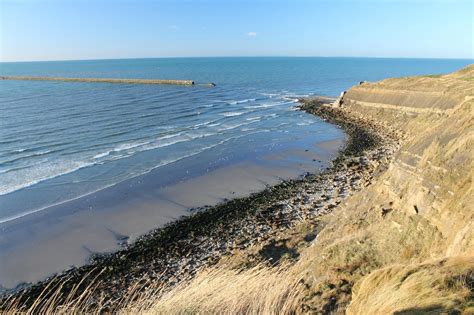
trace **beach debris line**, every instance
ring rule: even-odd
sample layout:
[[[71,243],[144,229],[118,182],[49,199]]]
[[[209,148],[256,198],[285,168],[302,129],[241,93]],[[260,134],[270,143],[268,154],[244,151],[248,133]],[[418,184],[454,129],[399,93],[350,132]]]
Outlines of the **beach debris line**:
[[[176,85],[195,85],[195,81],[191,80],[173,80],[151,79],[134,79],[112,78],[83,78],[61,77],[46,77],[24,76],[0,76],[0,80],[14,80],[37,81],[51,81],[74,82],[82,82],[105,83],[111,83],[134,84],[153,84]],[[207,83],[203,84],[197,84],[202,86],[213,87],[217,85],[214,83]]]

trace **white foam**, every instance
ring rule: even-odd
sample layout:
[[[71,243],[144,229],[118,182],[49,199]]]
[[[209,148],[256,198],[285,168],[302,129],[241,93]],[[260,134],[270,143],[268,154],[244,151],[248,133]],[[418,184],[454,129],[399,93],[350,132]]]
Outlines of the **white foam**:
[[[227,113],[223,113],[219,114],[222,116],[229,117],[239,116],[244,114],[248,112],[225,112]]]
[[[246,109],[255,109],[264,108],[268,108],[273,107],[278,105],[275,104],[260,104],[262,105],[248,106],[243,107]]]
[[[261,95],[266,96],[270,98],[274,98],[272,97],[277,96],[280,94],[276,93],[260,93]]]
[[[252,117],[246,118],[247,121],[253,121],[258,120],[258,121],[263,117],[259,116],[256,116]]]
[[[251,98],[249,99],[240,100],[232,101],[228,102],[228,104],[233,105],[241,104],[243,103],[252,102],[256,100],[255,98]]]
[[[155,169],[201,153],[207,150],[223,144],[229,141],[243,137],[254,133],[269,132],[269,130],[257,130],[259,131],[242,134],[219,141],[218,143],[203,147],[186,155],[176,158],[163,161],[159,164],[135,174],[129,178],[104,186],[100,188],[75,197],[39,208],[35,209],[19,214],[0,219],[0,224],[15,220],[27,216],[61,204],[81,198],[90,195],[99,191],[116,185],[125,180],[133,178],[150,172]],[[77,170],[97,163],[71,162],[71,165],[76,165],[59,174],[57,171],[57,175],[46,176],[46,177],[28,183],[19,188],[15,188],[13,191],[30,186],[44,180],[49,179],[72,172]],[[210,133],[205,133],[203,134],[197,134],[193,136],[188,136],[188,140],[200,137],[205,137],[214,134]],[[158,139],[169,139],[181,135],[182,133],[171,135],[164,136]],[[241,124],[232,126],[229,127],[235,128],[243,125],[247,125],[256,121],[253,121]],[[129,154],[127,155],[113,157],[114,159],[127,157],[134,154]],[[0,195],[2,195],[3,189],[2,191],[3,186],[0,186]],[[51,163],[51,165],[59,165],[56,163]],[[252,129],[246,129],[250,131]]]
[[[67,161],[58,160],[47,163],[38,164],[39,166],[24,168],[8,175],[3,175],[0,187],[0,195],[5,195],[13,192],[33,185],[43,181],[67,174],[88,166],[95,164],[95,163],[79,161]],[[26,180],[31,178],[35,178],[32,180]]]
[[[115,152],[119,152],[131,149],[142,146],[150,143],[148,142],[136,142],[132,143],[127,143],[121,144],[114,148],[113,151]]]
[[[181,142],[185,142],[193,139],[191,138],[185,134],[181,133],[180,133],[173,135],[169,135],[158,138],[154,141],[149,143],[148,145],[144,146],[143,150],[150,150],[154,149],[168,146],[176,144]]]
[[[298,102],[298,98],[293,97],[289,96],[283,96],[282,99],[283,99],[290,102],[294,103]]]
[[[138,152],[171,145],[179,142],[188,141],[193,138],[185,135],[182,137],[180,133],[178,134],[167,135],[157,139],[154,143],[148,141],[144,142],[124,143],[119,145],[113,149],[108,151],[99,153],[91,157],[76,161],[55,159],[47,162],[37,163],[37,165],[28,167],[17,171],[7,175],[2,175],[2,180],[0,183],[0,196],[14,192],[53,178],[71,173],[86,167],[98,164],[102,164],[107,161],[117,160],[129,157]],[[36,156],[46,154],[51,151],[36,152]],[[112,152],[117,153],[125,152],[124,151],[128,153],[110,155]],[[9,171],[7,169],[4,174]]]
[[[118,182],[107,185],[100,188],[81,195],[77,196],[76,197],[35,209],[19,214],[0,219],[0,224],[1,224],[21,218],[44,210],[54,206],[60,205],[70,201],[76,200],[83,197],[90,195],[99,191],[116,185],[125,180],[133,178],[142,175],[146,174],[155,169],[178,161],[198,154],[222,144],[228,141],[242,137],[243,135],[239,135],[241,136],[232,137],[221,141],[215,144],[203,147],[186,155],[174,159],[170,159],[163,161],[157,165],[156,165],[141,172],[137,173],[133,176]]]
[[[93,158],[95,159],[99,159],[103,157],[107,156],[112,152],[110,151],[105,151],[107,152],[100,153],[94,156]]]
[[[221,129],[220,127],[218,130],[219,131],[225,131],[230,130],[243,126],[251,124],[260,121],[258,120],[254,120],[250,121],[241,123],[233,124],[223,124]]]
[[[196,129],[197,129],[197,127],[205,126],[209,125],[215,121],[207,121],[202,123],[196,124],[191,128]]]
[[[286,104],[292,103],[294,102],[284,101],[282,102],[267,103],[251,106],[246,106],[243,108],[250,109],[268,108],[279,106]]]

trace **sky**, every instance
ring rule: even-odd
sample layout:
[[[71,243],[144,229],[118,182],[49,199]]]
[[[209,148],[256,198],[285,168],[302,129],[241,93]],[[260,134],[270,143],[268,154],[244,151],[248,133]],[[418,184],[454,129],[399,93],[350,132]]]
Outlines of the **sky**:
[[[233,56],[322,56],[444,58],[474,58],[474,0],[263,0],[46,0],[0,0],[0,61],[25,61],[168,57]]]

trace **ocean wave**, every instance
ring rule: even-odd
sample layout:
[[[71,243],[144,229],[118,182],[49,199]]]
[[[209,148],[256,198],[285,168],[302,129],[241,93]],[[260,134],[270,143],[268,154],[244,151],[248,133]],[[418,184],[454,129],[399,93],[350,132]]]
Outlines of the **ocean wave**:
[[[290,98],[294,99],[295,98],[299,98],[308,97],[311,95],[309,94],[286,94],[282,96],[284,97],[283,98],[287,97]]]
[[[144,142],[126,143],[122,144],[113,149],[114,152],[119,152],[131,149],[145,145],[151,143],[147,141],[148,142]]]
[[[230,124],[222,124],[222,128],[219,128],[218,131],[226,131],[238,128],[239,127],[244,126],[258,122],[260,120],[251,120],[253,121],[242,122],[244,123]]]
[[[105,152],[104,152],[97,154],[92,158],[94,159],[99,159],[106,156],[110,155],[111,151],[107,151]]]
[[[269,108],[286,104],[291,103],[287,101],[282,101],[284,102],[267,103],[251,106],[246,106],[243,108],[248,109],[256,109],[265,108]]]
[[[231,117],[243,115],[244,114],[248,112],[225,112],[227,113],[223,113],[219,114],[219,115],[227,117]]]
[[[287,96],[283,96],[282,99],[288,101],[292,103],[294,103],[298,102],[298,100],[299,98]]]
[[[259,120],[257,121],[261,120],[262,117],[260,116],[256,116],[252,117],[246,118],[247,121],[255,121]]]
[[[256,130],[256,128],[242,128],[241,131],[244,132]]]
[[[96,164],[92,162],[72,161],[52,161],[48,163],[39,164],[39,166],[33,167],[28,167],[17,171],[8,176],[2,176],[2,182],[0,186],[0,195],[5,195],[36,184],[46,180],[55,178],[78,170],[85,167]],[[25,180],[30,178],[34,178],[32,180]]]
[[[169,135],[161,137],[152,142],[145,146],[144,146],[142,151],[156,149],[165,147],[179,143],[190,141],[202,138],[212,136],[217,134],[214,132],[195,132],[189,133],[181,132],[174,135]]]
[[[126,152],[132,151],[133,154],[135,152],[131,149],[142,147],[150,143],[150,141],[142,141],[140,142],[136,142],[122,143],[117,145],[117,146],[110,150],[104,151],[106,152],[101,152],[93,156],[92,159],[96,160],[99,159],[109,156],[113,153],[114,155],[113,159],[116,159],[116,156],[121,156],[114,153],[119,153],[123,151],[128,151]],[[134,150],[137,151],[141,151],[139,150]]]
[[[251,99],[237,100],[228,102],[229,105],[235,105],[245,103],[256,101],[256,98],[249,98]]]
[[[206,126],[210,125],[216,121],[214,120],[212,121],[208,121],[201,123],[196,124],[191,127],[191,129],[198,129],[199,127]]]
[[[231,140],[239,138],[245,135],[240,135],[235,137],[231,137],[220,141],[214,144],[202,147],[198,150],[192,152],[178,157],[165,160],[158,164],[152,167],[146,169],[141,172],[137,173],[130,177],[117,182],[106,185],[97,189],[75,197],[32,210],[4,218],[0,218],[0,224],[15,220],[32,214],[42,211],[51,207],[66,203],[92,194],[102,190],[116,185],[123,181],[139,176],[146,174],[157,168],[174,163],[181,160],[201,153]],[[25,188],[39,182],[39,181],[31,182],[29,186],[24,186],[21,188]],[[2,191],[3,186],[0,186],[0,195],[2,195],[3,189]],[[76,168],[76,170],[83,167],[87,166],[87,165],[80,167]]]
[[[5,169],[0,171],[0,174],[2,174],[11,172],[16,171],[30,167],[31,166],[25,165],[21,165],[23,166],[17,166]]]
[[[279,95],[278,93],[260,93],[260,95],[267,96],[265,97],[272,98]]]
[[[22,151],[17,153],[26,153],[26,155],[16,155],[15,153],[15,157],[2,161],[2,164],[7,165],[9,165],[21,160],[29,159],[30,158],[38,157],[57,151],[55,150],[44,150],[36,152],[32,151],[32,149],[22,149]]]
[[[139,152],[143,151],[171,145],[179,142],[192,140],[194,138],[184,135],[180,138],[180,134],[168,135],[159,138],[153,143],[149,141],[145,142],[124,143],[120,144],[113,149],[98,153],[90,158],[85,158],[79,161],[71,161],[54,159],[46,163],[41,163],[34,166],[25,167],[17,170],[13,173],[9,175],[2,175],[2,180],[0,186],[0,196],[4,195],[26,188],[44,181],[74,172],[80,169],[98,164],[102,164],[108,161],[118,160],[129,157]],[[7,169],[2,174],[6,174],[11,170]],[[47,154],[45,150],[42,154]]]
[[[0,195],[4,195],[31,186],[40,182],[73,172],[86,167],[98,164],[103,164],[115,160],[123,159],[143,151],[151,150],[165,147],[202,138],[213,136],[223,132],[258,122],[262,120],[277,116],[277,114],[262,116],[256,116],[245,118],[230,124],[224,124],[215,120],[208,120],[188,128],[188,131],[183,131],[162,135],[153,140],[141,140],[132,142],[118,143],[114,146],[105,150],[103,145],[97,146],[97,150],[93,154],[84,152],[80,156],[76,156],[73,161],[66,161],[62,160],[57,156],[48,157],[48,160],[39,160],[34,164],[25,166],[21,168],[16,168],[11,172],[10,168],[1,170],[2,178],[0,185]],[[43,150],[35,152],[29,152],[30,150],[24,148],[16,150],[21,152],[21,158],[34,157],[45,155],[56,150]],[[243,111],[239,112],[231,112],[219,114],[227,117],[240,116],[250,111]],[[25,156],[26,152],[30,153]]]

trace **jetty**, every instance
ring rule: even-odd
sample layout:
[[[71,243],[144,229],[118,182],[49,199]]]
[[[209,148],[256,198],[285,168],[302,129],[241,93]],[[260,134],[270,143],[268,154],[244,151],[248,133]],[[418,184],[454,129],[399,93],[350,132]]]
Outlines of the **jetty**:
[[[133,79],[111,78],[83,78],[61,77],[45,77],[23,76],[0,76],[0,80],[13,80],[36,81],[50,81],[73,82],[82,82],[105,83],[134,84],[150,84],[173,85],[180,85],[191,86],[196,84],[193,80],[173,80],[151,79]],[[202,86],[214,87],[216,85],[213,83],[208,83],[204,84],[198,84]]]

